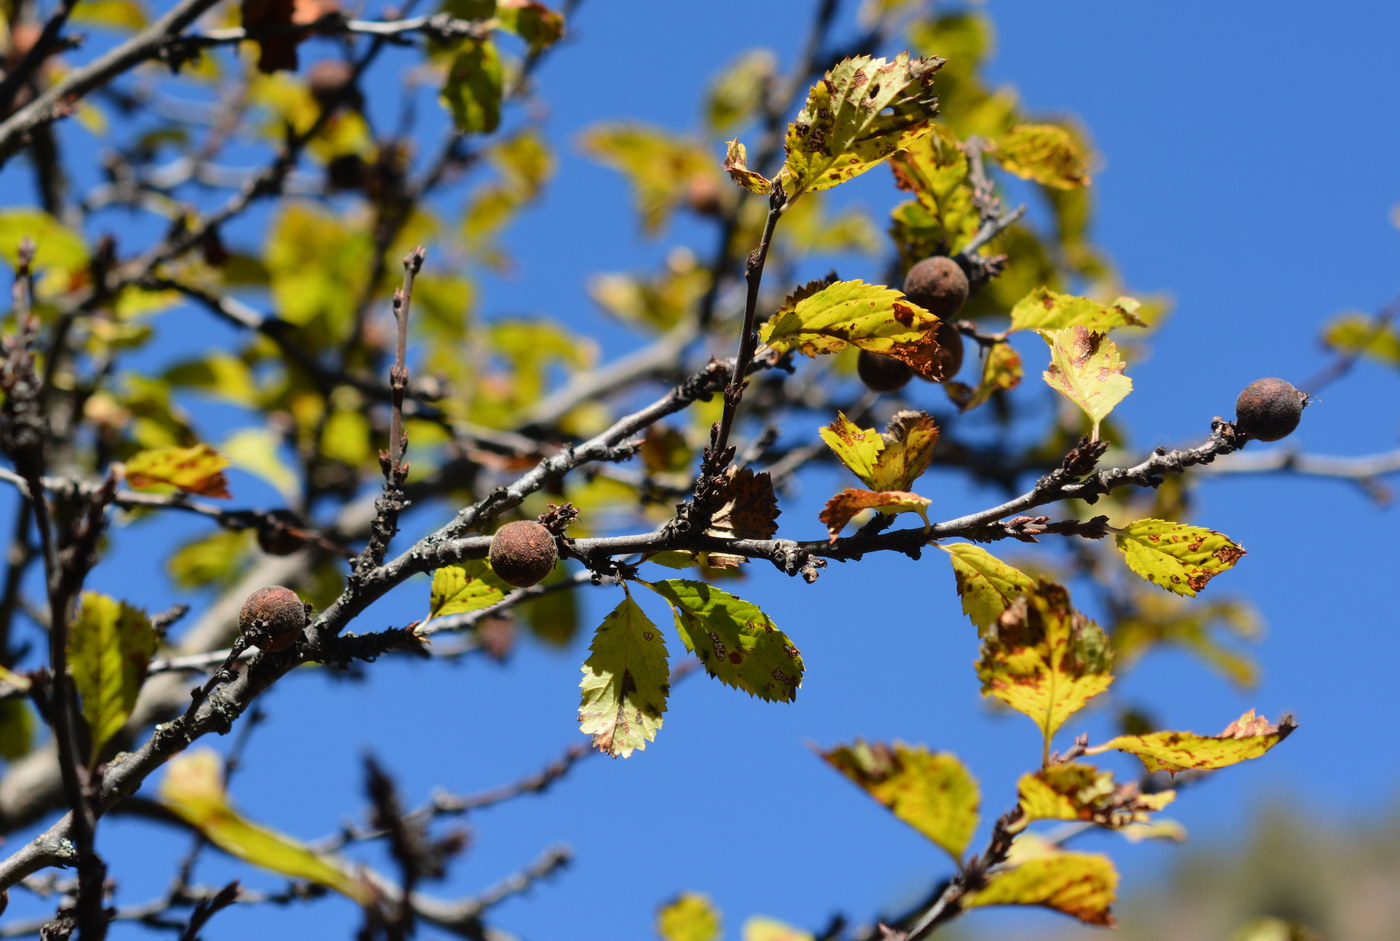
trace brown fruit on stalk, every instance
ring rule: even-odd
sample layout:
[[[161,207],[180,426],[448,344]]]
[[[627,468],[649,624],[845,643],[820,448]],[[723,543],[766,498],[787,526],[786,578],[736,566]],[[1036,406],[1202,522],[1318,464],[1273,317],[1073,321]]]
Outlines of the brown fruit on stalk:
[[[277,652],[292,646],[299,637],[307,623],[307,608],[294,591],[282,586],[268,586],[251,593],[245,601],[239,614],[239,629],[248,642],[266,652]]]
[[[558,555],[554,535],[538,521],[528,520],[507,523],[496,532],[490,544],[488,560],[492,569],[499,578],[516,587],[529,587],[539,583],[552,571],[558,560]]]
[[[959,372],[963,364],[965,351],[963,337],[959,330],[950,321],[941,321],[936,329],[935,338],[939,345],[938,359],[941,371],[941,380],[950,379]]]
[[[869,390],[879,393],[894,392],[904,387],[913,375],[913,370],[905,363],[892,357],[862,349],[857,357],[857,372],[860,379]]]
[[[965,273],[955,260],[946,256],[932,256],[918,262],[909,269],[904,282],[903,293],[917,304],[942,319],[950,319],[958,313],[968,298],[969,284]]]
[[[1308,396],[1284,380],[1277,378],[1264,378],[1251,383],[1240,393],[1236,403],[1236,430],[1253,439],[1264,441],[1274,441],[1285,437],[1297,427],[1303,410],[1308,403]]]

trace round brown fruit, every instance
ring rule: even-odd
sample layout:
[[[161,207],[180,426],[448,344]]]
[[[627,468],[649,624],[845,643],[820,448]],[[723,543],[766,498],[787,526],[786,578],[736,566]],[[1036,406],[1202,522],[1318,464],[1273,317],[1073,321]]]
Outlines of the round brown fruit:
[[[958,313],[968,298],[969,284],[965,273],[955,260],[946,256],[932,256],[918,262],[909,269],[904,282],[903,293],[914,302],[942,319],[949,319]]]
[[[491,539],[488,559],[492,569],[499,578],[516,587],[529,587],[539,583],[552,571],[558,560],[558,555],[554,535],[538,521],[528,520],[508,523],[500,528]]]
[[[267,652],[275,652],[287,649],[298,639],[307,623],[307,608],[294,591],[282,586],[269,586],[253,592],[245,601],[239,614],[239,629],[249,643]]]
[[[1308,396],[1284,380],[1277,378],[1264,378],[1251,383],[1240,393],[1236,403],[1236,430],[1250,438],[1262,441],[1274,441],[1285,437],[1297,427],[1303,410],[1308,403]]]
[[[892,357],[862,349],[857,357],[857,372],[860,379],[869,390],[879,393],[887,393],[896,391],[904,387],[913,375],[913,370],[905,363]]]
[[[941,379],[946,380],[955,376],[961,369],[964,359],[965,348],[962,335],[955,325],[948,321],[941,321],[936,329],[935,338],[939,345],[938,359],[941,371]]]

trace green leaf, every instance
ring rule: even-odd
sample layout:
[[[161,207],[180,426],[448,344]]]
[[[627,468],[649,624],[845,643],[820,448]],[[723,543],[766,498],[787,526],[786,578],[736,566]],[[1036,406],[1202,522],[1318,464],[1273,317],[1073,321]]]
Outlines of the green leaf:
[[[1087,186],[1091,183],[1087,157],[1079,141],[1064,127],[1046,124],[1021,124],[1013,127],[997,141],[989,152],[1008,172],[1055,189],[1064,190]]]
[[[1292,717],[1286,714],[1277,724],[1272,724],[1251,709],[1216,736],[1204,736],[1186,732],[1157,732],[1144,735],[1123,735],[1085,751],[1086,755],[1101,754],[1111,749],[1137,755],[1149,772],[1164,770],[1173,773],[1187,769],[1204,770],[1223,768],[1264,754],[1290,734],[1297,726]]]
[[[536,54],[550,47],[563,36],[565,25],[563,15],[534,0],[497,0],[496,18],[501,27],[520,36],[528,45],[531,54]]]
[[[980,803],[978,784],[961,761],[951,753],[932,753],[925,747],[896,742],[892,747],[881,743],[868,744],[858,740],[854,745],[837,747],[819,754],[832,766],[886,807],[896,816],[949,853],[955,861],[960,861],[977,827]]]
[[[144,611],[95,592],[84,592],[75,620],[70,627],[67,642],[67,654],[74,685],[81,698],[83,716],[90,730],[92,759],[96,759],[102,748],[123,726],[131,714],[149,663],[157,648],[158,638]]]
[[[1020,356],[1009,343],[1001,342],[991,346],[985,353],[981,378],[975,390],[960,382],[946,381],[942,384],[950,400],[962,411],[966,412],[987,402],[995,392],[1009,390],[1019,385],[1024,374]]]
[[[885,438],[875,429],[862,429],[839,411],[836,418],[830,425],[819,428],[819,435],[844,465],[864,483],[870,485],[876,462],[885,445]]]
[[[220,758],[213,749],[201,748],[178,755],[170,760],[160,787],[160,802],[200,832],[211,842],[232,855],[256,866],[296,879],[308,880],[341,893],[362,905],[369,905],[378,895],[375,891],[349,874],[338,862],[316,853],[299,841],[247,820],[227,800],[222,782]]]
[[[1154,519],[1142,519],[1116,530],[1115,543],[1131,570],[1152,584],[1177,594],[1191,596],[1202,590],[1213,577],[1233,567],[1246,551],[1222,534],[1205,528]]]
[[[1323,340],[1325,344],[1343,355],[1364,356],[1386,365],[1400,368],[1400,332],[1394,324],[1359,313],[1347,313],[1334,318],[1324,329]]]
[[[965,894],[962,900],[964,909],[996,905],[1032,905],[1046,907],[1093,925],[1109,927],[1116,923],[1109,909],[1115,898],[1118,876],[1108,857],[1093,854],[1062,853],[1029,860],[1014,868],[993,873],[984,887]]]
[[[935,381],[942,378],[935,332],[939,319],[891,288],[857,281],[814,282],[796,291],[760,330],[759,340],[779,350],[795,349],[807,356],[836,353],[850,345],[894,357],[910,365],[920,376]]]
[[[461,40],[449,64],[440,96],[443,106],[450,112],[457,130],[464,133],[490,133],[499,126],[503,93],[503,72],[500,58],[494,44],[488,39],[465,38]]]
[[[1047,754],[1051,737],[1069,717],[1112,683],[1111,666],[1112,658],[1108,640],[1100,628],[1071,607],[1069,595],[1062,586],[1041,580],[1009,606],[985,637],[977,670],[984,695],[991,695],[1034,720],[1043,732]]]
[[[140,451],[124,462],[127,483],[132,489],[167,492],[172,489],[209,497],[231,498],[223,471],[230,463],[206,443],[187,447],[164,447]]]
[[[979,631],[987,631],[1018,597],[1035,588],[1035,581],[1019,570],[1003,562],[979,546],[968,543],[939,545],[949,556],[964,611]]]
[[[1176,645],[1184,648],[1239,687],[1250,688],[1258,681],[1258,668],[1252,658],[1222,642],[1225,636],[1249,640],[1259,637],[1259,619],[1252,607],[1241,599],[1227,598],[1203,602],[1188,602],[1183,598],[1143,590],[1132,602],[1129,611],[1116,619],[1112,634],[1117,662],[1126,666],[1157,646]]]
[[[34,243],[35,251],[32,266],[35,271],[51,269],[71,274],[85,270],[90,259],[85,241],[80,234],[62,225],[53,216],[36,209],[6,209],[0,212],[0,256],[11,268],[18,263],[18,247],[26,237]]]
[[[727,685],[769,701],[793,702],[803,679],[804,665],[800,653],[787,636],[755,605],[703,582],[678,579],[672,579],[647,584],[671,604],[677,630],[687,649],[699,657],[707,672]]]
[[[708,897],[697,893],[683,893],[662,907],[658,913],[655,928],[657,935],[665,941],[714,941],[721,936],[721,923],[720,914]]]
[[[580,731],[593,736],[593,746],[612,757],[628,757],[635,750],[644,750],[647,742],[652,741],[661,725],[669,689],[667,654],[661,634],[629,595],[600,623],[583,668],[582,692],[579,713]]]
[[[1151,813],[1159,810],[1175,799],[1175,791],[1167,790],[1145,795],[1134,782],[1119,786],[1111,773],[1083,763],[1071,763],[1051,766],[1022,777],[1018,785],[1019,804],[1024,815],[1018,826],[1043,819],[1082,820],[1112,829],[1120,829],[1131,824],[1149,822]]]
[[[257,477],[272,486],[290,503],[297,498],[299,491],[299,478],[278,453],[283,444],[282,438],[272,430],[265,428],[244,428],[234,433],[220,444],[219,450],[228,460],[231,466]]]
[[[10,762],[16,761],[29,753],[33,744],[33,735],[35,723],[31,707],[21,698],[0,699],[0,759]]]
[[[1135,313],[1140,304],[1133,298],[1121,297],[1111,305],[1105,305],[1088,298],[1059,293],[1042,286],[1035,289],[1015,304],[1011,312],[1011,331],[1028,329],[1051,331],[1061,330],[1078,325],[1091,332],[1104,333],[1119,326],[1146,326],[1145,322]]]
[[[165,561],[166,571],[178,587],[187,590],[230,586],[244,570],[255,541],[252,529],[238,530],[217,529],[212,532],[189,541],[168,555]]]
[[[483,609],[500,602],[513,589],[497,577],[484,560],[472,560],[461,564],[445,566],[433,572],[428,618],[436,618]]]
[[[148,17],[144,6],[134,0],[85,0],[82,4],[76,7],[69,19],[75,25],[83,25],[100,27],[127,32],[133,32],[146,27]]]
[[[1132,381],[1123,374],[1125,367],[1113,342],[1104,335],[1090,331],[1080,324],[1065,329],[1041,333],[1052,350],[1051,367],[1042,374],[1046,382],[1081,408],[1092,421],[1091,438],[1097,441],[1100,423],[1132,389]]]
[[[872,491],[851,488],[841,491],[830,499],[819,515],[819,520],[827,526],[829,538],[834,543],[840,532],[853,517],[866,510],[873,510],[891,515],[908,512],[915,512],[923,519],[926,528],[930,525],[926,512],[931,500],[914,493],[903,491]]]
[[[911,58],[902,52],[892,61],[864,56],[845,59],[829,70],[810,90],[804,108],[788,128],[785,141],[786,161],[779,178],[791,201],[804,192],[829,188],[867,171],[931,131],[937,100],[930,89],[934,74],[944,62],[936,58]]]

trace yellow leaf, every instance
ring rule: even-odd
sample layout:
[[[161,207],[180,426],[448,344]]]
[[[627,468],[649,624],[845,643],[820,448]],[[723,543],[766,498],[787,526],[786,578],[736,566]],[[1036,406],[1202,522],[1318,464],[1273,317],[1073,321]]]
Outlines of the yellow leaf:
[[[746,147],[736,139],[727,142],[726,155],[722,167],[734,182],[745,189],[758,194],[766,194],[772,191],[772,181],[761,174],[748,168]]]
[[[171,759],[160,788],[161,802],[220,848],[246,862],[295,879],[304,879],[337,891],[362,904],[367,904],[374,898],[370,888],[350,875],[334,860],[316,853],[299,841],[247,820],[228,802],[223,788],[220,758],[212,749],[195,749]]]
[[[914,224],[920,231],[920,239],[951,253],[969,241],[979,228],[980,218],[973,199],[973,187],[968,179],[969,163],[955,136],[943,125],[935,123],[931,132],[891,158],[891,166],[898,188],[913,192],[925,215],[908,210],[895,210],[896,226]]]
[[[720,915],[709,898],[698,893],[683,893],[660,909],[658,913],[655,928],[657,934],[665,941],[713,941],[721,936],[721,922]]]
[[[1245,554],[1245,550],[1220,533],[1205,528],[1152,519],[1134,521],[1116,532],[1115,542],[1131,570],[1151,583],[1177,594],[1193,596],[1215,576],[1232,567]]]
[[[744,924],[741,937],[743,941],[815,941],[811,934],[774,919],[758,916],[748,918]]]
[[[887,431],[882,435],[873,429],[861,429],[841,412],[832,424],[819,430],[819,434],[842,462],[868,487],[877,491],[906,491],[929,465],[940,432],[932,418],[922,412],[906,410],[894,414],[887,426]]]
[[[483,609],[504,600],[505,595],[513,589],[498,578],[484,560],[473,560],[462,564],[445,566],[434,571],[431,586],[429,618],[434,618]]]
[[[96,592],[84,592],[78,611],[67,638],[67,654],[73,681],[81,699],[82,712],[91,736],[91,756],[95,759],[105,744],[122,728],[133,709],[150,660],[156,651],[158,640],[145,611]]]
[[[1104,335],[1090,331],[1080,324],[1065,329],[1041,333],[1052,350],[1051,367],[1042,374],[1046,382],[1081,408],[1092,420],[1091,438],[1097,440],[1100,423],[1132,389],[1132,381],[1123,374],[1125,367],[1113,342]]]
[[[1205,736],[1187,732],[1159,732],[1142,735],[1123,735],[1087,750],[1086,755],[1100,754],[1112,749],[1136,755],[1149,772],[1163,770],[1173,773],[1187,769],[1204,770],[1223,768],[1264,754],[1290,734],[1297,726],[1291,715],[1286,715],[1273,725],[1251,709],[1217,736]]]
[[[1145,322],[1136,314],[1139,304],[1134,298],[1120,297],[1110,306],[1088,298],[1058,293],[1042,286],[1037,288],[1016,303],[1011,312],[1011,330],[1029,329],[1047,331],[1061,330],[1078,325],[1091,332],[1102,333],[1119,326],[1146,326]]]
[[[1080,144],[1066,128],[1047,124],[1021,124],[1013,127],[997,141],[991,153],[1008,172],[1055,189],[1071,189],[1089,185],[1090,179],[1087,159]]]
[[[968,543],[939,545],[949,556],[954,570],[958,593],[961,597],[963,610],[975,626],[982,630],[989,629],[1016,598],[1035,587],[1035,581],[1019,570],[1003,562],[979,546]]]
[[[206,443],[188,447],[169,446],[139,451],[125,462],[125,472],[128,485],[137,490],[167,491],[174,489],[209,497],[230,498],[223,471],[230,463]]]
[[[666,649],[661,634],[629,596],[607,615],[597,630],[587,659],[582,668],[584,674],[579,712],[580,731],[593,736],[593,746],[612,757],[628,757],[633,751],[645,749],[647,742],[652,741],[661,725],[669,689]]]
[[[929,525],[926,510],[931,501],[914,493],[903,491],[874,491],[855,489],[846,489],[832,497],[819,515],[819,520],[827,526],[829,538],[834,543],[840,532],[853,517],[866,510],[873,510],[892,515],[904,512],[915,512],[924,520],[925,526]]]
[[[819,754],[833,767],[887,808],[896,816],[945,850],[957,861],[961,859],[977,827],[980,798],[977,782],[953,753],[934,753],[923,747],[896,742],[892,747],[881,743],[868,744],[858,740],[854,745],[837,747]]]
[[[1118,876],[1107,857],[1093,854],[1061,853],[1029,860],[1014,868],[992,874],[984,887],[967,894],[962,899],[963,908],[970,908],[994,905],[1033,905],[1046,907],[1074,917],[1089,924],[1110,927],[1116,923],[1109,909],[1115,898]]]

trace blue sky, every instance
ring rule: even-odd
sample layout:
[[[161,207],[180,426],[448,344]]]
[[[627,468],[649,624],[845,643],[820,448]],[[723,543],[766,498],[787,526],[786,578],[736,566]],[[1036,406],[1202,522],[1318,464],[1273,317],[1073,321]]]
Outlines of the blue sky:
[[[1198,443],[1249,380],[1274,374],[1299,382],[1327,362],[1316,337],[1327,317],[1344,310],[1376,310],[1397,292],[1400,136],[1391,101],[1400,73],[1392,44],[1400,18],[1389,3],[1155,4],[988,2],[998,39],[988,78],[1014,85],[1033,114],[1074,114],[1089,128],[1103,163],[1095,178],[1095,241],[1109,251],[1133,293],[1171,295],[1175,310],[1146,358],[1131,367],[1136,389],[1115,413],[1132,428],[1135,449]],[[767,914],[813,930],[839,911],[858,921],[912,898],[950,869],[938,851],[820,763],[811,749],[864,738],[901,739],[959,753],[981,781],[988,819],[1012,806],[1015,777],[1039,761],[1038,734],[1023,717],[991,714],[977,698],[975,635],[960,612],[941,552],[916,562],[897,557],[832,568],[812,587],[758,567],[736,592],[761,605],[801,647],[809,672],[795,705],[765,704],[697,676],[678,685],[657,743],[625,762],[590,757],[556,790],[473,816],[473,845],[438,895],[473,893],[522,866],[551,844],[569,843],[577,859],[562,875],[498,909],[499,925],[528,939],[649,937],[656,906],[678,891],[706,892],[724,912],[730,938],[749,914]],[[1151,703],[1164,725],[1213,733],[1248,708],[1296,714],[1302,728],[1276,751],[1185,793],[1171,812],[1201,842],[1231,843],[1264,797],[1284,795],[1309,816],[1350,821],[1396,803],[1400,753],[1385,732],[1400,717],[1384,671],[1400,654],[1400,624],[1386,590],[1395,578],[1394,514],[1342,481],[1253,476],[1209,480],[1197,492],[1195,522],[1230,534],[1250,555],[1208,589],[1251,597],[1267,625],[1259,687],[1241,693],[1185,655],[1154,653],[1122,683],[1121,697]],[[379,662],[360,685],[304,674],[275,688],[232,796],[251,816],[307,839],[330,833],[362,804],[360,757],[371,749],[415,805],[436,786],[469,793],[533,772],[579,738],[573,722],[584,639],[562,653],[524,645],[508,665]],[[698,230],[678,228],[656,243],[640,240],[623,178],[579,155],[576,135],[595,121],[631,117],[683,131],[698,127],[698,90],[740,50],[769,43],[790,63],[811,6],[805,3],[672,5],[587,1],[575,19],[575,41],[552,54],[538,74],[561,167],[545,201],[510,230],[507,244],[520,255],[518,278],[485,283],[480,308],[489,313],[542,312],[601,334],[604,350],[621,353],[637,342],[599,318],[581,287],[596,271],[641,270]],[[1328,390],[1284,446],[1331,456],[1392,450],[1400,433],[1400,374],[1364,364]],[[127,903],[161,891],[185,837],[112,818],[101,833]],[[333,899],[299,910],[233,909],[214,920],[208,938],[347,935],[357,914]],[[175,599],[135,541],[126,540],[93,581],[155,609]],[[1126,891],[1146,887],[1179,850],[1092,837],[1083,847],[1111,853],[1124,869]],[[824,469],[805,476],[798,500],[784,507],[782,535],[812,538],[823,498],[848,482]],[[421,617],[428,587],[418,580],[371,609],[362,630]],[[995,500],[946,476],[930,477],[935,517],[951,518]],[[973,914],[968,920],[1018,938],[1065,927],[1056,916]],[[879,218],[899,199],[881,170],[841,193]],[[279,881],[208,853],[200,877],[274,887]],[[622,597],[618,589],[592,591],[585,607],[594,622]],[[1112,726],[1104,709],[1071,723],[1100,737]],[[1041,365],[1037,344],[1023,346],[1031,386]],[[436,509],[409,518],[420,532],[442,517]],[[0,184],[21,191],[11,170]]]

